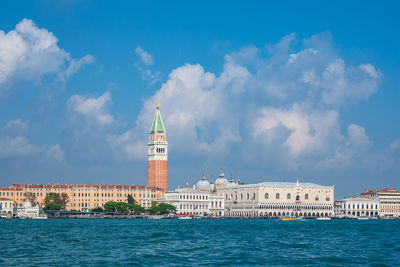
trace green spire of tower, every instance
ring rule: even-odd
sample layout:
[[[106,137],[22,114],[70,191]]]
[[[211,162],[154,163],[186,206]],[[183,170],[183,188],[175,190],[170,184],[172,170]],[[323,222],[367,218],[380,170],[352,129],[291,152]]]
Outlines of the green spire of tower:
[[[164,125],[162,119],[161,114],[159,110],[159,102],[157,105],[156,113],[154,117],[153,123],[151,129],[151,133],[164,133],[165,131]]]

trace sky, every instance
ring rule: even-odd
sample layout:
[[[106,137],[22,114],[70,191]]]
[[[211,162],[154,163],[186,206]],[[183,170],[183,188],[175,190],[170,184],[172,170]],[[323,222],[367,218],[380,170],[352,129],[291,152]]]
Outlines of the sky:
[[[335,186],[335,198],[357,195],[366,188],[400,187],[400,49],[400,22],[398,1],[334,1],[270,1],[201,1],[197,2],[175,1],[136,2],[132,1],[1,1],[0,10],[0,186],[21,183],[147,184],[147,141],[156,105],[159,101],[169,143],[168,170],[169,188],[199,181],[203,168],[207,178],[216,177],[222,167],[225,174],[246,183],[269,181],[308,182]]]

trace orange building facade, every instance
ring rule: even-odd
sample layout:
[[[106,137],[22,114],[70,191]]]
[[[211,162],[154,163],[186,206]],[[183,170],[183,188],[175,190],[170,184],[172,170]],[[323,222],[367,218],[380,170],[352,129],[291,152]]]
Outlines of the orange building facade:
[[[168,186],[168,145],[167,141],[166,132],[159,108],[159,104],[158,103],[152,126],[149,134],[148,151],[148,185],[167,190]]]
[[[5,197],[13,201],[15,207],[22,207],[26,199],[30,199],[33,200],[34,204],[44,208],[45,204],[45,197],[50,193],[57,193],[60,195],[65,192],[68,196],[66,210],[71,210],[88,211],[97,207],[104,207],[104,204],[110,201],[121,202],[126,202],[129,194],[133,197],[137,204],[145,208],[151,207],[152,202],[163,197],[164,195],[164,190],[154,187],[149,186],[127,185],[83,185],[79,184],[67,185],[53,185],[49,184],[45,185],[41,184],[15,184],[5,188],[0,188],[0,197]]]

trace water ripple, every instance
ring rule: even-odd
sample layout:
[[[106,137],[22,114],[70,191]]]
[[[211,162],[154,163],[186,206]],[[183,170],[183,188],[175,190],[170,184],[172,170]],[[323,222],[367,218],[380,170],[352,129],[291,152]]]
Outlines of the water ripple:
[[[166,265],[177,266],[198,265],[202,266],[215,265],[299,265],[318,266],[322,265],[339,266],[348,265],[393,266],[400,265],[400,220],[372,220],[368,221],[346,220],[319,221],[313,220],[283,222],[278,220],[237,219],[215,220],[99,220],[60,219],[56,220],[14,220],[10,221],[0,220],[0,266],[67,266],[71,265],[88,266],[143,266]]]

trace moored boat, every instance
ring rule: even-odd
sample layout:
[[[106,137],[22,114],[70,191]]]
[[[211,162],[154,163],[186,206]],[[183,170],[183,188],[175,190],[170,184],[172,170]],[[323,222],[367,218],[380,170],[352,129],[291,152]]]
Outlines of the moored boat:
[[[319,220],[331,220],[331,218],[329,217],[320,217],[315,219]]]
[[[192,217],[188,216],[181,216],[183,217],[178,217],[178,219],[194,219]]]
[[[295,221],[296,219],[295,218],[287,217],[281,217],[280,220],[285,221]]]

